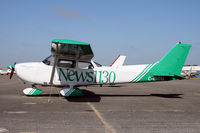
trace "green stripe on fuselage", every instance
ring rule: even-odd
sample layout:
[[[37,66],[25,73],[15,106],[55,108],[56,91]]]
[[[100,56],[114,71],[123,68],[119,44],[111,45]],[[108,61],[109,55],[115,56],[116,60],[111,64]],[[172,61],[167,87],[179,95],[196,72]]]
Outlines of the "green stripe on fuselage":
[[[145,73],[147,69],[148,70],[152,65],[153,64],[149,64],[148,66],[147,64],[147,68],[146,66],[144,70],[143,68],[143,70],[136,78],[131,81],[132,82],[138,82],[135,80],[138,80],[144,73],[144,71]],[[149,68],[149,66],[150,66],[150,67]]]

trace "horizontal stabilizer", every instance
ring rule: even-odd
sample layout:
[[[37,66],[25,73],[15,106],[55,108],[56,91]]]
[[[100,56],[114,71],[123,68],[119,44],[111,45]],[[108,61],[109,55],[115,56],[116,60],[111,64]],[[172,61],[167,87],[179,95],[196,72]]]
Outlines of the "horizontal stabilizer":
[[[156,81],[164,81],[176,79],[182,80],[180,79],[186,79],[184,77],[176,75],[172,76],[166,75],[159,75],[157,76],[153,76]]]

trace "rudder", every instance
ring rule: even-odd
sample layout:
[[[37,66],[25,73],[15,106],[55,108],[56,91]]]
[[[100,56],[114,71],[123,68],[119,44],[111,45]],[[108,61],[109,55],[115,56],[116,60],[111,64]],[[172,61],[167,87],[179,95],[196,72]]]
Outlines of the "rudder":
[[[178,43],[162,58],[161,59],[154,68],[155,68],[154,71],[155,72],[154,75],[171,76],[181,76],[181,71],[183,67],[189,52],[191,45],[189,44],[184,44]]]

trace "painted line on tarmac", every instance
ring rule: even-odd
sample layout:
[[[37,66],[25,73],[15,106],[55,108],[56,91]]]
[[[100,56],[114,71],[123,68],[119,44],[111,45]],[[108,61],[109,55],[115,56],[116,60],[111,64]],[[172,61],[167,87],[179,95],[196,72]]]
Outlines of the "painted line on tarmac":
[[[12,114],[26,114],[28,112],[24,111],[8,111],[5,113]]]
[[[4,128],[0,128],[0,133],[8,132],[8,130]]]
[[[22,133],[38,133],[36,132],[19,132]]]
[[[22,103],[28,105],[34,105],[38,103],[34,103],[30,102],[31,103]]]
[[[196,79],[200,80],[200,78],[190,78],[192,79]]]
[[[89,102],[88,103],[89,107],[94,111],[97,116],[106,128],[107,129],[109,133],[115,133],[109,125],[103,118],[97,109]]]

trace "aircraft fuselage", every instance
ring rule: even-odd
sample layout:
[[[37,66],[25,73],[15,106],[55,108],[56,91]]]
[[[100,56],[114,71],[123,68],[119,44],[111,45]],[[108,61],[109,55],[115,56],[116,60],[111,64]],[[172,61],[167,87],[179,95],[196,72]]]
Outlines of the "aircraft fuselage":
[[[56,67],[53,81],[53,85],[56,86],[77,85],[99,84],[123,83],[130,82],[139,82],[149,71],[155,64],[148,64],[150,65],[144,64],[146,65],[132,65],[116,67],[109,67],[104,66],[100,67],[96,67],[89,69],[72,68],[62,67]],[[32,84],[45,85],[49,85],[52,70],[53,66],[47,65],[41,62],[34,62],[32,63],[25,63],[17,64],[15,67],[16,72],[19,78],[23,80],[25,82]],[[150,74],[146,81],[151,81],[155,80],[153,79]],[[135,78],[139,75],[141,76],[137,78],[138,79]],[[146,67],[146,71],[144,71],[145,69]]]

